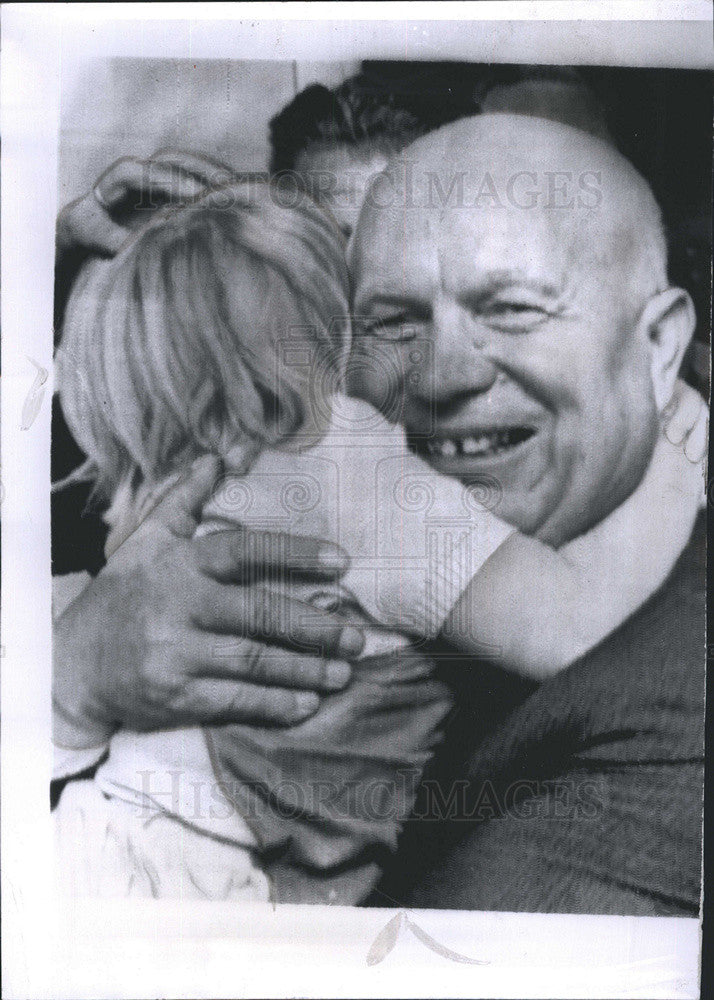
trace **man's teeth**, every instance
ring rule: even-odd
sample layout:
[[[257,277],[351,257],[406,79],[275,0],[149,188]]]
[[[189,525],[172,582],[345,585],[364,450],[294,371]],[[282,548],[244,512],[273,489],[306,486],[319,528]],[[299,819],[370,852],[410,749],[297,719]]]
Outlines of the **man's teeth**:
[[[470,456],[479,456],[491,454],[515,445],[529,437],[531,432],[525,429],[519,429],[514,428],[475,436],[449,439],[445,438],[425,441],[425,449],[428,454],[449,458],[463,455]]]
[[[490,448],[490,443],[487,437],[483,437],[475,438],[471,437],[463,439],[461,442],[461,449],[464,454],[471,455],[479,453]]]

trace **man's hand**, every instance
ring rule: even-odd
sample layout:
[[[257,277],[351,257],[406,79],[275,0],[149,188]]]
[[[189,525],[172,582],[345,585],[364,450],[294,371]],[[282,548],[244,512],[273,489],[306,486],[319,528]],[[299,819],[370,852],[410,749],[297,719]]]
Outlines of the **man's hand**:
[[[291,725],[311,716],[319,706],[319,693],[342,688],[351,677],[347,660],[358,655],[364,636],[337,616],[267,589],[260,579],[265,572],[288,574],[299,569],[314,579],[335,579],[346,569],[346,557],[334,546],[305,537],[273,536],[230,531],[218,536],[192,540],[199,515],[219,476],[219,463],[210,457],[196,462],[189,477],[176,486],[110,558],[104,570],[56,622],[54,670],[55,741],[73,749],[101,744],[120,725],[137,730],[151,730],[188,724],[244,722]],[[207,574],[214,569],[220,579],[243,579],[243,584],[221,582]]]
[[[58,215],[56,236],[58,255],[78,249],[106,256],[115,254],[138,220],[148,219],[155,209],[166,204],[180,204],[195,197],[208,188],[228,183],[235,177],[228,167],[208,157],[177,151],[160,151],[145,160],[127,157],[117,160],[98,179],[91,191],[66,206]],[[122,221],[116,220],[119,213],[124,217]]]

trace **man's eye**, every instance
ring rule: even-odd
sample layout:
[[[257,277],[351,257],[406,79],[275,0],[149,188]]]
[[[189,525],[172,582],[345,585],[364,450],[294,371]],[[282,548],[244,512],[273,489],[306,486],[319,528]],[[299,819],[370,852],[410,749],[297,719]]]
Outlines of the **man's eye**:
[[[359,326],[359,332],[363,335],[386,341],[399,342],[404,342],[414,339],[418,332],[418,323],[407,316],[399,315],[380,317],[362,322]]]
[[[514,301],[500,301],[491,304],[485,311],[488,318],[492,320],[495,326],[508,330],[527,330],[543,322],[549,317],[549,313],[539,306],[529,303]]]

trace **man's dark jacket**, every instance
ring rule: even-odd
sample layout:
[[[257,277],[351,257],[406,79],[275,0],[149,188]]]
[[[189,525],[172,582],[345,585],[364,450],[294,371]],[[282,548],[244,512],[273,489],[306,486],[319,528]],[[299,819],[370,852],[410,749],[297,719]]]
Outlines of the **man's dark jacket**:
[[[705,673],[705,598],[706,518],[700,515],[689,543],[667,581],[648,602],[598,647],[561,674],[537,687],[508,680],[485,668],[476,682],[474,664],[449,664],[459,705],[438,760],[422,785],[420,799],[394,859],[370,901],[372,905],[522,911],[697,916],[700,907]]]

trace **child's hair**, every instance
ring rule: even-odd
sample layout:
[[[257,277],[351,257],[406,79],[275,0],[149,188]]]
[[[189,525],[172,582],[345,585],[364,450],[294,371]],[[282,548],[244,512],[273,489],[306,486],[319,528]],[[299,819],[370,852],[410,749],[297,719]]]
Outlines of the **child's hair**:
[[[80,275],[68,305],[57,363],[57,384],[65,419],[88,459],[82,471],[95,481],[95,494],[109,500],[121,484],[157,483],[205,452],[223,455],[244,443],[247,450],[278,443],[299,429],[305,419],[312,374],[331,375],[333,389],[338,388],[349,347],[348,280],[341,235],[331,220],[304,195],[297,207],[282,207],[269,185],[255,181],[213,191],[188,205],[164,211],[130,238],[114,259],[90,262]],[[291,352],[289,340],[302,330],[301,349]],[[306,335],[313,357],[305,358]]]

